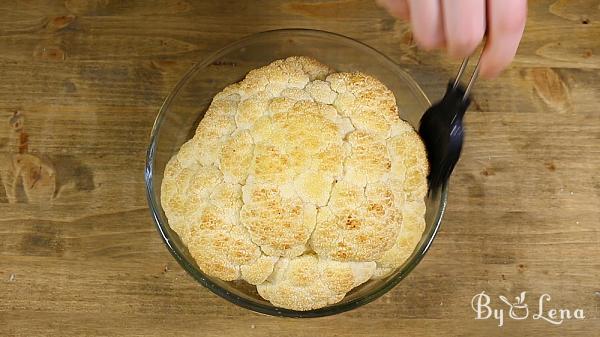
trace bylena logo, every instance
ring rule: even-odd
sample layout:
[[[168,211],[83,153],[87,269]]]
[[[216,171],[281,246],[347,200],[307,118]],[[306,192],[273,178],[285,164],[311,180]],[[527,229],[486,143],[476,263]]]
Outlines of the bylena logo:
[[[472,308],[475,312],[475,319],[480,320],[484,320],[492,318],[497,320],[499,328],[504,325],[505,318],[505,314],[508,313],[508,317],[513,320],[524,320],[529,318],[533,320],[542,320],[554,325],[560,325],[566,320],[576,319],[582,321],[585,317],[583,309],[575,309],[573,310],[561,308],[549,308],[548,304],[551,300],[551,296],[545,293],[540,296],[537,302],[537,308],[532,308],[530,316],[530,308],[526,302],[526,292],[524,291],[515,297],[515,301],[511,302],[507,297],[500,295],[498,303],[492,303],[491,297],[483,291],[472,298],[471,304]],[[496,304],[502,304],[502,307],[492,307]]]

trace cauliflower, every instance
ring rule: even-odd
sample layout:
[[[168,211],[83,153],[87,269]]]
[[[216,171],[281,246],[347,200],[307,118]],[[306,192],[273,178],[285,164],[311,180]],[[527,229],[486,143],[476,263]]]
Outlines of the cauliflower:
[[[393,93],[377,80],[362,73],[338,73],[313,59],[302,57],[290,57],[249,72],[244,80],[227,87],[215,96],[195,134],[167,164],[161,189],[161,202],[172,229],[176,231],[203,272],[226,281],[243,280],[256,286],[260,295],[277,306],[297,310],[311,310],[338,302],[352,289],[372,278],[383,278],[402,265],[417,245],[424,230],[424,198],[427,191],[427,159],[423,144],[411,126],[400,119]]]

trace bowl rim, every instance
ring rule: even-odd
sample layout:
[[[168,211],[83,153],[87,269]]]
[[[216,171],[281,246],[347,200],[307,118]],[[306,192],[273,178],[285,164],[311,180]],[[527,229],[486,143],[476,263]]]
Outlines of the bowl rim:
[[[344,303],[336,303],[326,307],[305,311],[299,311],[270,306],[255,302],[239,296],[216,284],[187,260],[184,255],[172,242],[167,229],[161,220],[160,212],[162,208],[154,196],[153,167],[159,130],[168,108],[181,89],[198,70],[209,65],[217,58],[228,51],[249,41],[267,35],[282,34],[319,35],[319,37],[339,38],[376,54],[395,66],[396,70],[415,90],[426,105],[431,106],[430,101],[415,80],[395,62],[383,53],[364,43],[343,35],[327,31],[301,28],[285,28],[265,31],[248,35],[229,44],[205,57],[202,61],[193,65],[177,83],[163,102],[156,117],[151,131],[150,142],[146,155],[145,174],[146,195],[152,218],[161,237],[171,254],[184,270],[198,282],[215,294],[237,305],[255,312],[280,317],[307,318],[329,316],[352,310],[373,301],[389,291],[408,275],[420,262],[430,247],[438,232],[447,204],[448,186],[447,181],[442,185],[440,199],[440,206],[431,229],[423,242],[404,263],[404,268],[396,275],[367,295]]]

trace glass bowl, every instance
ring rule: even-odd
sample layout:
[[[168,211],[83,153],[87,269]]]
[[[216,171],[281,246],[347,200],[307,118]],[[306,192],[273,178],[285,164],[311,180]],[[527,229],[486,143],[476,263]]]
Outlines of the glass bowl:
[[[417,128],[421,116],[430,104],[426,96],[413,79],[395,63],[381,53],[366,45],[346,37],[321,31],[298,29],[287,29],[260,33],[244,38],[225,47],[191,68],[179,82],[163,103],[152,130],[145,171],[148,201],[153,218],[168,249],[181,266],[200,283],[216,294],[235,304],[257,312],[278,316],[301,317],[312,317],[332,315],[358,307],[374,300],[394,287],[418,264],[430,246],[439,227],[446,203],[447,193],[446,184],[438,190],[430,190],[426,202],[426,227],[422,239],[411,256],[397,271],[382,279],[369,281],[348,293],[341,302],[319,309],[308,311],[295,311],[275,307],[258,295],[255,287],[240,281],[228,282],[206,275],[198,267],[178,236],[169,226],[160,201],[160,188],[166,163],[178,150],[181,145],[193,136],[196,127],[214,96],[226,86],[240,80],[252,69],[266,65],[275,60],[297,55],[310,56],[340,71],[360,71],[376,77],[394,92],[402,118]]]

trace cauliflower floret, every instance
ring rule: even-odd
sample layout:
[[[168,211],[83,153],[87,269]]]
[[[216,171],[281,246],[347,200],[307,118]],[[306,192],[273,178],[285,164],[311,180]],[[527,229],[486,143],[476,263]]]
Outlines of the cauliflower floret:
[[[390,274],[407,260],[413,252],[420,240],[425,227],[425,203],[422,201],[416,201],[408,204],[404,209],[404,216],[402,228],[397,240],[392,248],[384,253],[380,258],[376,260],[377,268],[373,276],[374,279],[382,278]]]
[[[328,207],[319,208],[316,227],[311,239],[311,244],[315,252],[324,257],[339,261],[374,261],[393,246],[400,232],[402,217],[401,210],[395,207],[393,193],[388,187],[381,183],[370,184],[365,188],[343,181],[334,185]]]
[[[303,204],[299,198],[286,198],[277,188],[253,185],[245,185],[244,190],[244,203],[240,212],[240,221],[248,230],[253,241],[257,243],[266,254],[273,256],[283,256],[292,257],[300,255],[307,249],[306,244],[314,228],[316,220],[316,207],[311,204]]]
[[[371,277],[375,269],[375,262],[339,262],[322,259],[312,254],[307,254],[293,259],[282,258],[276,263],[274,272],[264,283],[257,286],[257,290],[261,296],[277,306],[297,310],[309,310],[323,307],[340,301],[348,291],[365,282]]]

